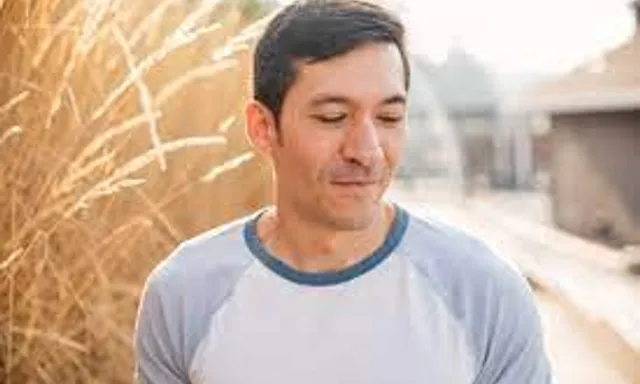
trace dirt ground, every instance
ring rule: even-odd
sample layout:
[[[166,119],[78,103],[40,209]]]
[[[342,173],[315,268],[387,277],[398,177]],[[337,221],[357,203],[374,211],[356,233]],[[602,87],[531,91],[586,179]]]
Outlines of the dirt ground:
[[[617,384],[638,383],[638,368],[634,363],[627,345],[625,344],[605,326],[585,317],[548,291],[536,290],[538,303],[545,333],[545,340],[554,373],[558,384]]]

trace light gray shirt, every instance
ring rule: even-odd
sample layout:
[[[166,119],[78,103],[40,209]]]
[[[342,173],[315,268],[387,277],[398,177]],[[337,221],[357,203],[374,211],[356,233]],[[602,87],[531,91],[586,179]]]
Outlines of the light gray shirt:
[[[201,235],[182,244],[150,274],[144,290],[135,330],[136,375],[139,383],[273,384],[390,384],[405,383],[469,384],[552,383],[552,377],[544,349],[539,318],[530,289],[518,271],[478,241],[444,224],[415,217],[397,205],[397,215],[384,244],[360,263],[338,272],[324,273],[305,273],[293,269],[269,253],[256,237],[256,223],[262,211]]]

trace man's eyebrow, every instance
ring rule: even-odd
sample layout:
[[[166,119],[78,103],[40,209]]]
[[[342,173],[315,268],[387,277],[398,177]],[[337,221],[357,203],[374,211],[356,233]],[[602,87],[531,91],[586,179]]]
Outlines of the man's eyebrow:
[[[383,100],[382,105],[397,104],[401,104],[406,105],[407,101],[406,95],[398,94],[387,98]]]
[[[346,97],[333,95],[321,95],[311,100],[311,107],[317,107],[326,104],[349,104],[350,100]]]

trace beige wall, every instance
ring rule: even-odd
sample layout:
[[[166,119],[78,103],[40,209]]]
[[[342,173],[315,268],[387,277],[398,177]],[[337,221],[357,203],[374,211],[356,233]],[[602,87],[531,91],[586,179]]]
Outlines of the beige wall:
[[[577,234],[618,245],[632,243],[640,243],[640,111],[628,112],[554,116],[552,120],[553,126],[552,140],[553,152],[551,168],[552,176],[551,188],[554,219],[559,226]]]

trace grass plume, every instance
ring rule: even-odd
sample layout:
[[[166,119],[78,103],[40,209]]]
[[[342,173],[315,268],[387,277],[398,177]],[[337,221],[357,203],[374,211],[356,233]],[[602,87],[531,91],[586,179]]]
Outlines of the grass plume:
[[[248,54],[265,20],[246,20],[228,0],[138,2],[134,5],[121,0],[0,1],[0,170],[0,377],[7,383],[130,383],[132,374],[131,335],[141,286],[149,271],[181,240],[257,208],[269,200],[269,171],[255,159],[238,124],[250,69]]]

